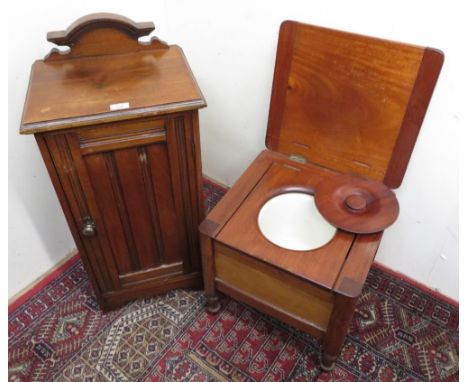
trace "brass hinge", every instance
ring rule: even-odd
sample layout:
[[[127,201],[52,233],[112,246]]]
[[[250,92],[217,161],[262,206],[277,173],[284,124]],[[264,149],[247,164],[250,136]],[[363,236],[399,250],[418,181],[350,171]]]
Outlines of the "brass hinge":
[[[289,157],[289,159],[298,163],[302,163],[303,164],[307,163],[307,159],[303,156],[298,154],[290,154]]]

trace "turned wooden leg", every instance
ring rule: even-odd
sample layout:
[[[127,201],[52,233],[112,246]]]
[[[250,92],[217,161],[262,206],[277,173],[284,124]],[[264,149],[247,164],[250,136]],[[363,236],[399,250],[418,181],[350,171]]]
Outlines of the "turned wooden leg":
[[[203,276],[204,284],[204,288],[207,298],[206,310],[210,313],[215,314],[220,310],[221,306],[219,299],[216,293],[215,286],[215,271],[214,256],[212,240],[211,238],[203,234],[200,235],[202,258]]]
[[[344,342],[345,337],[348,331],[357,301],[359,297],[351,298],[338,294],[336,294],[333,309],[325,336],[323,342],[322,356],[321,357],[320,366],[323,371],[330,371],[334,368],[335,362],[340,353],[341,348]]]

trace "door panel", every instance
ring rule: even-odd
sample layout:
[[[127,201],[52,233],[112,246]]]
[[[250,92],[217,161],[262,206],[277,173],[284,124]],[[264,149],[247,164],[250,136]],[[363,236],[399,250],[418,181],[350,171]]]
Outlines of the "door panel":
[[[119,190],[119,183],[113,171],[113,163],[112,153],[106,153],[102,155],[89,155],[85,157],[86,167],[92,180],[94,194],[100,210],[100,214],[105,217],[103,221],[106,231],[111,233],[111,238],[110,243],[113,255],[119,274],[131,272],[138,269],[138,261],[133,241],[127,219],[120,218],[126,216],[126,209]]]
[[[81,207],[76,213],[75,219],[79,221],[84,218],[83,214],[91,216],[96,224],[96,238],[82,238],[87,244],[96,243],[89,251],[91,257],[99,258],[100,264],[99,273],[108,273],[108,279],[113,288],[125,288],[148,279],[183,273],[190,268],[188,250],[183,203],[183,197],[179,174],[173,170],[181,167],[169,164],[168,151],[176,152],[180,150],[176,140],[167,140],[164,120],[152,121],[140,122],[135,126],[128,123],[116,126],[84,129],[66,134],[66,139],[71,155],[68,166],[73,169],[77,176],[69,192],[73,194],[79,187],[82,191],[81,204],[86,203],[90,208]],[[64,167],[61,175],[65,176],[68,170]],[[100,249],[93,248],[98,244]]]
[[[82,230],[86,217],[94,215],[93,206],[89,201],[84,190],[84,186],[81,181],[78,169],[75,164],[70,143],[65,134],[51,134],[44,137],[58,176],[59,181],[68,202],[73,218],[73,222],[68,221],[70,225],[74,225],[73,229],[80,234],[82,244],[86,251],[83,255],[87,256],[89,264],[95,271],[97,283],[101,292],[104,292],[112,290],[119,286],[118,279],[110,275],[108,270],[112,268],[112,259],[107,256],[106,245],[101,236],[97,235],[90,237],[83,237]]]
[[[158,266],[162,263],[162,247],[158,213],[152,194],[152,184],[148,174],[149,170],[147,164],[145,146],[136,148],[118,150],[109,154],[113,156],[114,165],[113,170],[118,180],[120,186],[118,191],[123,202],[127,213],[121,216],[122,219],[127,219],[135,246],[138,263],[138,268],[133,270],[147,269]],[[95,187],[99,187],[97,179]]]
[[[151,179],[153,186],[153,196],[157,206],[161,224],[161,233],[163,248],[164,263],[171,264],[181,261],[181,255],[187,253],[187,241],[183,224],[184,218],[184,214],[183,210],[178,208],[175,199],[182,199],[182,190],[174,191],[174,185],[172,181],[171,166],[170,168],[167,146],[161,144],[147,145],[147,159],[148,167],[151,171]],[[184,235],[180,235],[183,231]]]

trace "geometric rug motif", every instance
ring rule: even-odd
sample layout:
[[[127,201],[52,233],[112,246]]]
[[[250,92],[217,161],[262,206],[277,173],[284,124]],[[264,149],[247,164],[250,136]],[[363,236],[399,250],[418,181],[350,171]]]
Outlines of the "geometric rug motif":
[[[194,381],[427,381],[458,381],[458,308],[378,268],[372,268],[356,308],[350,329],[333,372],[321,373],[317,366],[320,344],[312,337],[230,298],[222,296],[222,308],[218,314],[210,315],[204,310],[205,297],[201,290],[175,290],[161,296],[133,301],[118,310],[103,314],[100,310],[81,262],[79,260],[9,315],[9,381],[119,381]],[[222,196],[224,191],[208,181],[204,186],[205,206],[210,209]]]

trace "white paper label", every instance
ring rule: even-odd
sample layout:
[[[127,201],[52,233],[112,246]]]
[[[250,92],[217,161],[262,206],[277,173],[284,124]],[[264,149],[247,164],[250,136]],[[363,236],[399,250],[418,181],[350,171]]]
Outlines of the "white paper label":
[[[128,102],[124,102],[124,103],[111,104],[110,106],[110,110],[113,111],[118,110],[127,109],[129,108],[129,104]]]

